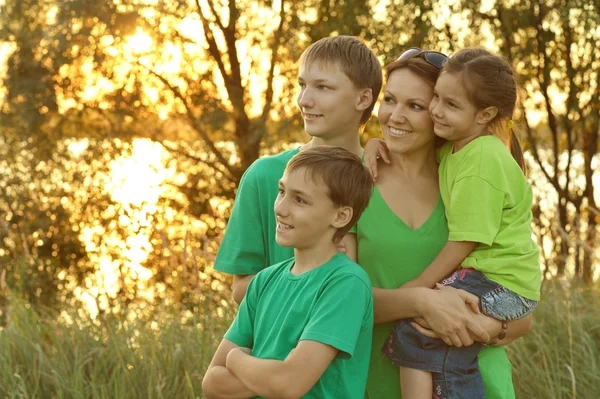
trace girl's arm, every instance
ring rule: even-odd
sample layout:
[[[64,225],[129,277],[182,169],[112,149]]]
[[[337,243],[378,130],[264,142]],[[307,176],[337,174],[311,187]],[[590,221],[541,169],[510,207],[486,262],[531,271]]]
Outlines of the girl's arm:
[[[469,241],[448,241],[440,253],[436,257],[432,263],[423,271],[419,277],[403,285],[404,288],[417,287],[424,287],[433,288],[435,284],[441,281],[460,265],[465,258],[475,249],[477,243]]]
[[[388,153],[388,149],[386,144],[384,140],[380,139],[370,139],[365,146],[364,153],[364,164],[370,171],[374,181],[376,181],[378,176],[378,167],[377,163],[379,159],[390,165],[391,162]]]

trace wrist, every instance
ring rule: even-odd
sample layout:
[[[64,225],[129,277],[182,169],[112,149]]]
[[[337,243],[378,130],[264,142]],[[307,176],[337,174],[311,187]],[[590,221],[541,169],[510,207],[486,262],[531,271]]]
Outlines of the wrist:
[[[493,338],[491,339],[486,343],[484,343],[484,346],[492,346],[496,345],[499,341],[501,341],[506,337],[508,326],[508,322],[506,321],[501,321],[501,329],[499,333]]]
[[[414,306],[417,313],[419,317],[423,317],[428,314],[431,308],[432,302],[430,296],[433,290],[421,287],[416,288],[412,288],[415,292],[415,302]]]

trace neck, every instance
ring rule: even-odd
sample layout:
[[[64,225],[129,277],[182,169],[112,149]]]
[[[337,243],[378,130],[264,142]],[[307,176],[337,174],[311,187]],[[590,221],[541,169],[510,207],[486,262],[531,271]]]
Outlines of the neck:
[[[345,149],[362,158],[363,150],[360,144],[359,132],[357,131],[351,135],[344,136],[340,137],[337,136],[332,138],[323,138],[315,137],[308,143],[303,147],[304,149],[320,145],[337,146]]]
[[[321,245],[309,248],[305,248],[301,249],[297,248],[294,249],[295,262],[290,272],[295,275],[299,275],[315,269],[329,261],[334,256],[338,253],[337,247],[331,240]]]
[[[420,178],[425,176],[432,177],[430,176],[437,177],[438,169],[436,158],[436,148],[428,148],[421,151],[415,151],[408,154],[398,154],[390,153],[391,164],[387,165],[382,162],[378,165],[386,165],[391,174],[396,176],[401,175],[408,177]]]
[[[491,134],[489,130],[487,125],[482,126],[477,128],[473,131],[471,135],[461,140],[453,141],[453,152],[457,152],[463,148],[469,143],[475,139],[479,137],[484,136]]]

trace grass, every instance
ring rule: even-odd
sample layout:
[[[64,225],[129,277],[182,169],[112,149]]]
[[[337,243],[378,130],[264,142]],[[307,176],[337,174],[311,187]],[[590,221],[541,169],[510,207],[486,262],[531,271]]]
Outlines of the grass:
[[[513,366],[514,380],[517,398],[556,399],[580,399],[597,398],[600,392],[600,292],[585,288],[566,288],[556,282],[549,285],[543,294],[542,299],[534,313],[535,325],[533,332],[508,346],[507,350]]]
[[[179,318],[166,314],[153,323],[125,323],[114,318],[94,321],[78,320],[72,325],[57,322],[57,315],[50,312],[37,312],[20,302],[12,306],[10,321],[0,334],[0,397],[5,398],[200,398],[202,378],[215,348],[229,324],[230,316],[221,318],[200,315],[184,322]]]
[[[13,300],[7,324],[0,333],[0,398],[200,398],[202,377],[215,348],[229,324],[231,313],[220,317],[208,311],[185,320],[167,311],[153,322],[127,322],[114,318],[91,321],[77,318],[77,311],[70,312],[72,323],[64,323],[56,313],[31,309],[27,303]],[[535,328],[532,333],[510,345],[507,350],[514,366],[514,376],[517,398],[587,399],[597,397],[600,390],[600,293],[578,288],[563,289],[558,284],[547,288],[544,297],[535,312]]]

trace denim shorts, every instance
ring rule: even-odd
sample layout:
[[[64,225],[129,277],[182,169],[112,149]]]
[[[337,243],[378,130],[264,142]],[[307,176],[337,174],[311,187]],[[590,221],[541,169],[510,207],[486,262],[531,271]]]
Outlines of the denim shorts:
[[[396,322],[382,350],[383,355],[396,365],[432,372],[436,396],[440,398],[484,398],[483,385],[478,368],[477,356],[483,345],[478,343],[465,347],[449,347],[440,339],[435,339],[424,336],[417,332],[411,325],[412,319],[405,319]],[[508,321],[520,319],[532,312],[537,302],[520,296],[512,291],[485,277],[482,273],[472,269],[460,269],[442,282],[443,285],[448,285],[458,289],[462,289],[479,297],[479,306],[482,313],[499,320]]]

